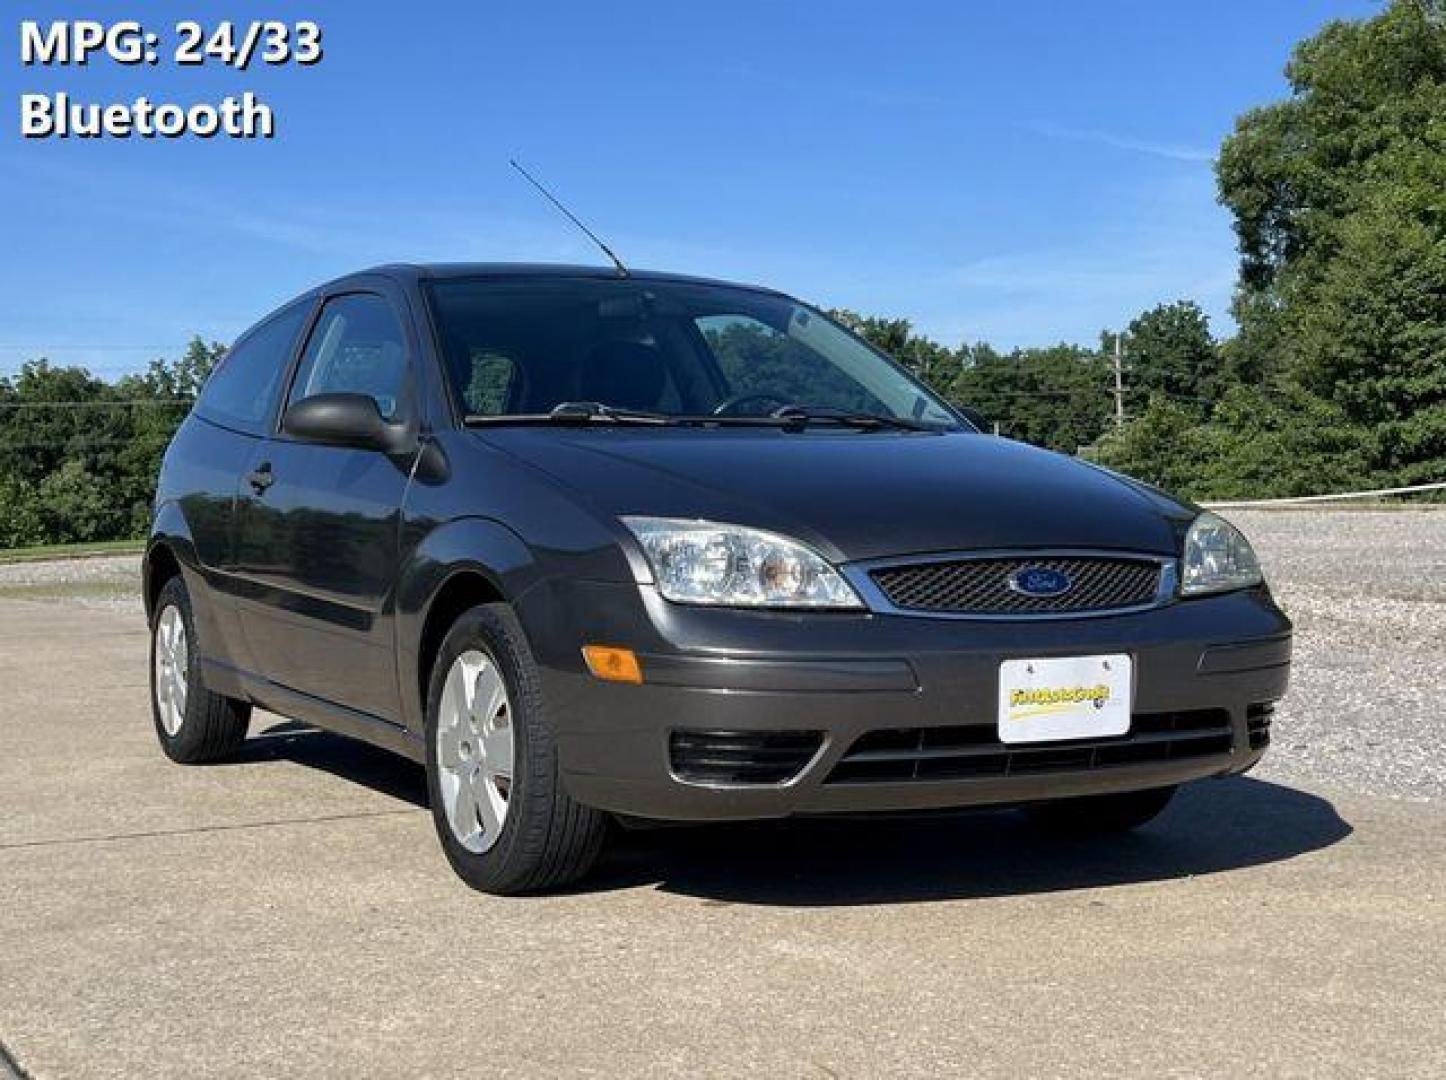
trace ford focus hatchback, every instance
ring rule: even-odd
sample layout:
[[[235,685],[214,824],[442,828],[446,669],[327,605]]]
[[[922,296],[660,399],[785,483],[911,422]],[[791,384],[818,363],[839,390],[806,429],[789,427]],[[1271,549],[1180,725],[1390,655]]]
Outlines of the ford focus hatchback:
[[[144,566],[155,727],[164,751],[179,763],[219,759],[238,748],[254,706],[364,740],[425,764],[433,817],[446,858],[470,886],[502,894],[553,888],[585,874],[613,818],[694,821],[1018,804],[1045,827],[1114,830],[1148,822],[1182,782],[1246,771],[1264,753],[1273,704],[1287,688],[1291,625],[1269,596],[1248,541],[1225,520],[1115,473],[981,432],[907,372],[811,307],[775,292],[677,276],[574,268],[476,265],[378,268],[317,288],[259,322],[222,360],[166,454]]]

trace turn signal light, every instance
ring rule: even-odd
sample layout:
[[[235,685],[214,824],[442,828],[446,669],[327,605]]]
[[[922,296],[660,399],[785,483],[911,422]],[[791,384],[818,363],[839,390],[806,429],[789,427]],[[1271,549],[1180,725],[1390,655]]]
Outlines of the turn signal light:
[[[643,682],[641,667],[636,655],[631,649],[594,645],[583,646],[582,652],[588,668],[592,675],[604,681],[638,684]]]

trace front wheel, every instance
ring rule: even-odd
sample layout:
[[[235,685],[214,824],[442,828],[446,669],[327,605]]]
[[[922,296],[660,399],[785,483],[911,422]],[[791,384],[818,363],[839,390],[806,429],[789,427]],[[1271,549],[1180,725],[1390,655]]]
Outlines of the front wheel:
[[[475,606],[457,619],[440,648],[430,679],[426,717],[427,776],[433,820],[444,851],[455,872],[472,888],[504,896],[559,887],[584,876],[600,852],[607,821],[600,812],[574,802],[563,789],[558,771],[555,739],[544,708],[536,663],[516,618],[504,603]]]
[[[1054,832],[1079,835],[1119,833],[1139,828],[1157,817],[1171,801],[1176,790],[1174,786],[1141,791],[1070,798],[1026,807],[1026,812],[1034,824]]]

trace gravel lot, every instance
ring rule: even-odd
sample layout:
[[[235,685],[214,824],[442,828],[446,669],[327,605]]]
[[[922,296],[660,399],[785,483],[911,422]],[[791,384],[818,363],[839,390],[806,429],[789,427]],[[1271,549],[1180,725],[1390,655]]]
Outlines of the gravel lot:
[[[1274,726],[1272,750],[1258,771],[1260,775],[1322,782],[1344,789],[1395,797],[1441,800],[1446,797],[1446,751],[1441,704],[1446,675],[1446,510],[1334,511],[1233,511],[1228,514],[1253,540],[1280,603],[1296,623],[1293,685]]]
[[[139,597],[140,579],[140,557],[135,555],[91,557],[53,561],[34,561],[6,564],[0,562],[0,598],[61,600],[90,607],[98,607],[140,613],[142,609]]]
[[[1292,690],[1276,719],[1274,747],[1258,772],[1263,776],[1322,782],[1341,789],[1412,799],[1446,800],[1446,755],[1440,706],[1446,677],[1446,509],[1382,511],[1320,510],[1232,511],[1228,514],[1254,541],[1278,599],[1297,624]],[[0,597],[51,599],[139,613],[137,558],[126,556],[0,566]]]

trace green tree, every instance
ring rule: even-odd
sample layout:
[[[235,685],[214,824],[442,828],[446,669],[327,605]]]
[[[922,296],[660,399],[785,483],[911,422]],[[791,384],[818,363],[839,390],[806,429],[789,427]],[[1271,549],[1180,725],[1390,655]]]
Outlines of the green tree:
[[[0,548],[22,547],[42,543],[46,538],[46,529],[40,515],[36,495],[29,485],[17,476],[0,473]]]
[[[981,410],[990,421],[997,421],[1002,435],[1070,453],[1097,439],[1107,425],[1111,407],[1107,391],[1110,365],[1098,352],[1074,345],[1062,344],[1043,348],[1019,349],[1003,356],[986,346],[975,346],[950,392],[953,399]]]
[[[113,497],[102,478],[89,471],[82,459],[73,458],[42,480],[36,488],[36,505],[47,542],[91,542],[125,537],[132,532],[129,507]]]
[[[1022,373],[1015,354],[1002,353],[989,344],[981,342],[962,349],[961,370],[950,385],[935,388],[948,395],[953,402],[979,411],[992,424],[998,424],[1002,434],[1020,427],[1014,413],[1023,390]]]
[[[1141,414],[1122,427],[1109,429],[1100,439],[1091,456],[1101,464],[1174,493],[1198,496],[1202,494],[1202,467],[1209,442],[1200,424],[1198,411],[1158,394],[1149,401]]]
[[[212,370],[228,347],[218,342],[207,343],[199,336],[193,336],[182,356],[177,360],[156,359],[151,361],[145,374],[122,381],[124,386],[128,384],[144,391],[144,396],[181,401],[194,400]]]
[[[1297,48],[1286,72],[1293,90],[1289,99],[1245,114],[1223,146],[1218,168],[1221,199],[1233,213],[1243,258],[1236,307],[1241,336],[1230,352],[1235,373],[1250,373],[1289,396],[1300,390],[1322,405],[1302,406],[1299,422],[1336,415],[1362,439],[1353,480],[1406,481],[1446,477],[1446,191],[1446,0],[1395,0],[1375,19],[1331,23]]]
[[[1446,120],[1446,4],[1441,0],[1393,0],[1379,17],[1355,22],[1334,21],[1297,47],[1285,71],[1293,93],[1286,101],[1245,112],[1223,146],[1217,167],[1222,200],[1233,212],[1242,253],[1241,284],[1246,294],[1287,292],[1294,277],[1313,276],[1337,249],[1342,223],[1362,206],[1362,200],[1373,188],[1417,186],[1440,178],[1443,124]]]
[[[0,547],[38,543],[116,539],[142,535],[148,523],[156,478],[164,450],[223,348],[197,338],[178,361],[157,360],[143,373],[107,383],[79,367],[58,367],[43,359],[25,363],[14,377],[0,379]]]
[[[1333,405],[1295,387],[1269,393],[1248,386],[1234,386],[1216,406],[1211,421],[1181,447],[1177,454],[1196,453],[1199,459],[1189,464],[1198,474],[1189,489],[1202,498],[1266,498],[1305,495],[1346,489],[1364,473],[1364,433]]]
[[[124,416],[105,404],[114,394],[107,384],[79,367],[56,367],[43,359],[24,364],[15,378],[0,379],[0,449],[0,472],[34,486],[72,459],[88,461],[101,456],[129,435]]]
[[[1097,352],[1065,343],[1043,348],[1017,349],[1004,355],[985,342],[954,349],[914,332],[909,320],[862,315],[848,310],[833,310],[829,315],[911,370],[950,402],[978,410],[1006,436],[1071,453],[1100,436],[1108,420],[1110,406],[1107,394],[1108,364]]]
[[[1366,473],[1375,480],[1406,483],[1446,479],[1446,233],[1409,214],[1384,210],[1355,213],[1342,229],[1336,254],[1320,275],[1309,302],[1294,312],[1298,349],[1296,376],[1303,387],[1340,410],[1349,422],[1363,429]]]
[[[1123,338],[1122,353],[1127,372],[1126,386],[1137,401],[1144,402],[1155,392],[1181,401],[1205,404],[1219,392],[1219,351],[1209,329],[1208,317],[1194,301],[1183,300],[1157,306],[1132,320]],[[1101,351],[1111,352],[1114,343],[1106,337]]]

